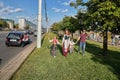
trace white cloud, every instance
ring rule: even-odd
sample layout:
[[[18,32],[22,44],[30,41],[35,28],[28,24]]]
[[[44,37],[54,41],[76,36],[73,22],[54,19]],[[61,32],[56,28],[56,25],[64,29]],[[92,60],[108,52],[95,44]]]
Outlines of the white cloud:
[[[20,8],[17,8],[13,11],[16,12],[22,12],[24,10]]]
[[[30,17],[24,16],[16,16],[16,18],[19,18],[17,19],[21,18],[30,19]]]
[[[52,8],[52,10],[54,10],[56,12],[60,12],[62,10],[58,8]]]
[[[13,9],[15,8],[9,7],[5,7],[0,10],[1,14],[0,12],[1,15],[6,15],[15,13],[23,11],[23,9],[19,8]]]
[[[63,9],[57,8],[53,8],[51,9],[55,11],[53,12],[62,13],[67,13],[68,11],[68,9]]]
[[[64,2],[63,4],[62,2],[62,5],[67,6],[70,4],[68,2]]]
[[[64,9],[63,8],[62,13],[67,13],[68,11],[68,9]]]
[[[22,12],[23,10],[24,9],[18,8],[14,8],[10,6],[4,6],[4,3],[0,2],[0,17],[7,15],[12,14],[19,12]]]
[[[74,0],[68,0],[70,1],[61,3],[61,5],[68,6],[71,4],[69,3],[76,1]]]
[[[13,12],[12,7],[5,7],[1,9],[1,13],[4,14],[8,14]]]

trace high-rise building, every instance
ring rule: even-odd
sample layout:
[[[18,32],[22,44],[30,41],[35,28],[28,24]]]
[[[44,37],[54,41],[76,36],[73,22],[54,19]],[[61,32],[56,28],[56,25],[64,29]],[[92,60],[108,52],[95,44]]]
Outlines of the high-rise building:
[[[25,29],[26,25],[26,20],[24,18],[20,18],[18,21],[19,29]]]
[[[14,22],[10,20],[9,20],[7,21],[6,21],[9,26],[10,27],[8,28],[12,30],[14,27]]]
[[[37,28],[37,25],[29,21],[24,18],[20,18],[18,21],[19,29],[25,29],[28,25],[29,27],[29,29],[34,30]]]

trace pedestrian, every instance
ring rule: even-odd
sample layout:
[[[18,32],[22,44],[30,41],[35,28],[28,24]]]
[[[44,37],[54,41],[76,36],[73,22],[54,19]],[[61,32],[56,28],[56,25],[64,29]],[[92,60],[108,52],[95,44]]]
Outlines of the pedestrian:
[[[65,30],[65,33],[62,40],[62,52],[65,57],[66,57],[69,51],[70,38],[70,35],[68,30]]]
[[[54,37],[51,41],[49,38],[49,42],[52,42],[51,53],[51,55],[55,58],[56,57],[57,45],[57,44],[61,44],[60,43],[55,35]]]
[[[76,44],[79,40],[79,47],[78,52],[79,54],[81,49],[82,51],[82,55],[84,56],[86,44],[86,40],[87,36],[86,30],[83,30],[83,31],[78,38],[76,42]]]
[[[115,45],[118,46],[119,42],[119,35],[115,35]]]
[[[99,33],[99,42],[102,42],[102,33]]]
[[[115,45],[115,35],[113,34],[111,35],[112,45]]]
[[[74,51],[74,47],[75,41],[74,43],[72,36],[70,39],[70,46],[69,47],[70,53],[73,53]]]

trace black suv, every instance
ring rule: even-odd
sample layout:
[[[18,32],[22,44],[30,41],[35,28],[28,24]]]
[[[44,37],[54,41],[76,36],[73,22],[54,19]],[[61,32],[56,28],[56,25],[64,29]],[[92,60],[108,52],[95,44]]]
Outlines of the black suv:
[[[8,34],[6,38],[5,44],[8,46],[11,46],[12,45],[24,47],[25,45],[26,44],[30,42],[29,35],[27,33],[20,31],[12,31],[9,33]]]

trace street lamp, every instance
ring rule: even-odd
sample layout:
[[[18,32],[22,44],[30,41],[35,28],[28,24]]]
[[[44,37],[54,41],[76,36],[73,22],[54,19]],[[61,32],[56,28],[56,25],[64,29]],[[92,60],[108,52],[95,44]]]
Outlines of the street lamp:
[[[41,48],[41,26],[42,20],[41,19],[42,15],[41,17],[42,11],[42,0],[39,0],[38,5],[38,27],[37,40],[37,48]]]

